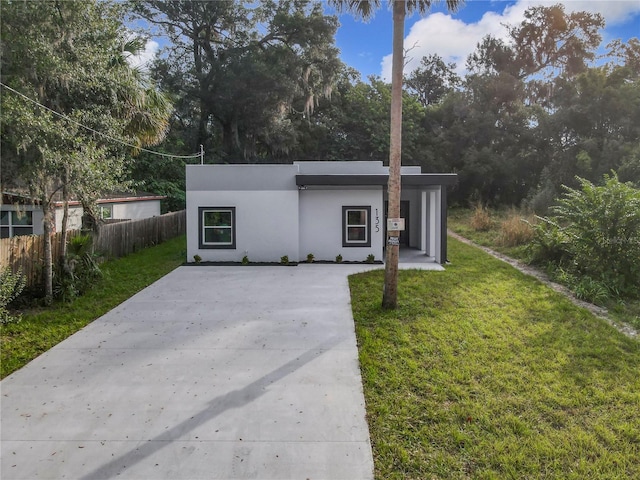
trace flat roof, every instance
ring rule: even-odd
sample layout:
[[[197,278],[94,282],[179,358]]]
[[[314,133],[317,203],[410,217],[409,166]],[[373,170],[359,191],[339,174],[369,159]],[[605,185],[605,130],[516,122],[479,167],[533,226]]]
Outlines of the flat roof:
[[[388,175],[384,174],[300,174],[296,176],[296,184],[300,186],[323,185],[355,186],[374,185],[387,185],[388,181]],[[457,183],[457,174],[406,174],[401,176],[401,184],[405,186],[422,186],[445,185],[453,185]]]

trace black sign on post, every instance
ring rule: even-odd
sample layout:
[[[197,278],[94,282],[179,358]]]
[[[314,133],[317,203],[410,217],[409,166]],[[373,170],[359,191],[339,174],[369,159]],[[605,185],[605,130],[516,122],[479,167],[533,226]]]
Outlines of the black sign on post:
[[[390,246],[398,246],[400,245],[399,241],[399,237],[395,236],[389,236],[387,240],[387,244]]]

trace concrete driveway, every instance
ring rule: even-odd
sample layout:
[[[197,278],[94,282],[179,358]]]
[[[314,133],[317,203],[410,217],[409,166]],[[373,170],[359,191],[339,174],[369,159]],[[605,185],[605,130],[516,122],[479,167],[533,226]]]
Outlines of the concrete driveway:
[[[4,479],[227,479],[270,479],[353,480],[373,478],[373,467],[346,275],[366,269],[356,265],[301,265],[297,267],[180,267],[1,382],[2,455],[0,477]]]

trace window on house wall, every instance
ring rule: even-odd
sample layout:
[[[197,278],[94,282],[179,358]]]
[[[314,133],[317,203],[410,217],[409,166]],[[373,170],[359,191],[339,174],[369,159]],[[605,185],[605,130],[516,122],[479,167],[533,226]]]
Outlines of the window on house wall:
[[[204,249],[209,248],[221,248],[232,249],[236,248],[235,221],[235,207],[199,207],[199,247]]]
[[[7,238],[20,235],[29,235],[33,234],[33,215],[31,211],[20,212],[16,211],[2,211],[0,214],[0,238]]]
[[[371,206],[342,206],[343,223],[343,230],[342,234],[343,238],[342,247],[371,247],[371,225],[370,221],[371,211]]]
[[[111,219],[113,215],[113,206],[111,205],[100,205],[99,204],[98,209],[99,218],[104,219]]]

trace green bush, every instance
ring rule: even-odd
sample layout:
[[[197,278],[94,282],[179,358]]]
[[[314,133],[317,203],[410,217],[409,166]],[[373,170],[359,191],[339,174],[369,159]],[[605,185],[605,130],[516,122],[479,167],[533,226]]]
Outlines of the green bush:
[[[97,257],[92,250],[92,245],[93,241],[91,235],[78,235],[69,240],[67,250],[67,256],[55,270],[54,275],[54,295],[58,298],[64,301],[70,301],[86,292],[102,274],[97,262]]]
[[[627,183],[621,183],[614,174],[604,176],[604,185],[596,186],[587,180],[579,178],[581,189],[565,188],[565,193],[556,207],[552,207],[553,216],[542,221],[536,229],[533,244],[533,259],[539,262],[552,262],[570,270],[579,277],[588,278],[582,286],[584,291],[595,292],[587,296],[601,297],[600,287],[604,285],[612,296],[638,297],[640,281],[640,191]]]
[[[20,269],[15,275],[9,267],[0,270],[0,324],[16,323],[20,321],[20,316],[15,316],[10,314],[7,308],[7,306],[19,296],[24,288],[26,283],[25,277],[22,274]]]

